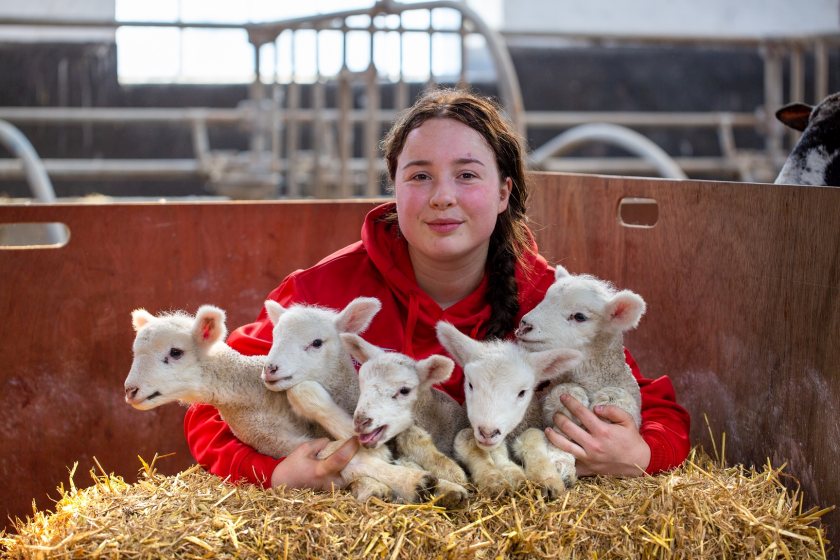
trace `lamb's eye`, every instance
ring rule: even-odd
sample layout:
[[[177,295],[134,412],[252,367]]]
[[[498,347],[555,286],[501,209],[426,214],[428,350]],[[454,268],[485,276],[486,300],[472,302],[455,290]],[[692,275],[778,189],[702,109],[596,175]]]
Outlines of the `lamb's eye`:
[[[521,390],[518,394],[518,398],[524,398],[525,394],[526,396],[526,392],[525,390]]]
[[[569,316],[569,320],[573,320],[579,323],[580,323],[584,322],[588,320],[588,317],[582,313],[578,312]]]
[[[323,344],[323,340],[321,339],[316,339],[312,341],[311,346],[315,348],[320,348]]]
[[[398,394],[404,396],[408,395],[411,391],[411,388],[407,387],[403,387],[399,389]]]
[[[170,349],[169,354],[170,357],[177,360],[183,356],[184,352],[182,349],[176,348],[175,349],[174,347]]]
[[[473,388],[472,384],[468,382],[468,388],[471,392],[473,389]]]

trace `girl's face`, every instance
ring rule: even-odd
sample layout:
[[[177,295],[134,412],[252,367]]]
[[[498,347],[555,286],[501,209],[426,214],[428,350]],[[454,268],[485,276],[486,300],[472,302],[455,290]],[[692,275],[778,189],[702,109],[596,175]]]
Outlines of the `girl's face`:
[[[485,139],[475,130],[456,120],[448,118],[433,118],[411,131],[398,158],[394,182],[398,218],[401,231],[407,240],[412,259],[426,259],[429,263],[456,264],[478,258],[485,259],[498,214],[507,208],[511,185],[510,178],[501,179],[494,154]]]

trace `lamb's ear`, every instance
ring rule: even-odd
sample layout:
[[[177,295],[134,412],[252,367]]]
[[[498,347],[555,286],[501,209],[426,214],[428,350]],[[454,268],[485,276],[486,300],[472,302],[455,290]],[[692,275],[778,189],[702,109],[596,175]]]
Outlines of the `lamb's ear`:
[[[604,314],[609,324],[615,329],[622,332],[635,328],[638,324],[646,309],[646,302],[637,294],[628,290],[622,290],[613,296],[607,303],[604,310]]]
[[[358,297],[349,303],[340,313],[336,321],[336,325],[338,332],[357,333],[363,332],[370,324],[370,323],[381,308],[381,303],[377,298],[369,297]]]
[[[482,350],[481,343],[460,332],[456,327],[444,321],[437,322],[436,330],[437,336],[439,341],[459,365],[463,366],[467,363],[472,361],[480,355]]]
[[[804,131],[808,124],[813,108],[812,106],[804,103],[792,103],[782,107],[776,111],[775,115],[778,120],[790,128],[800,131]]]
[[[558,279],[570,276],[570,274],[567,270],[566,268],[559,264],[555,264],[555,279]]]
[[[268,317],[272,324],[272,325],[276,325],[282,315],[287,309],[278,302],[273,300],[266,300],[264,303]]]
[[[432,385],[441,383],[449,379],[454,369],[454,361],[451,359],[442,355],[434,354],[416,363],[416,368],[421,385]]]
[[[153,315],[141,307],[131,312],[132,320],[132,325],[135,331],[139,331],[143,327],[155,319]]]
[[[553,379],[564,373],[573,369],[582,362],[582,353],[576,350],[563,348],[547,350],[538,352],[524,353],[528,362],[535,371],[540,382]]]
[[[385,351],[380,348],[366,341],[356,334],[352,333],[340,333],[339,335],[342,344],[346,351],[355,359],[362,364]]]
[[[225,313],[222,309],[211,305],[202,305],[197,311],[192,331],[192,335],[194,339],[200,347],[209,347],[219,341],[223,341],[227,334],[227,330],[225,322],[226,318]]]

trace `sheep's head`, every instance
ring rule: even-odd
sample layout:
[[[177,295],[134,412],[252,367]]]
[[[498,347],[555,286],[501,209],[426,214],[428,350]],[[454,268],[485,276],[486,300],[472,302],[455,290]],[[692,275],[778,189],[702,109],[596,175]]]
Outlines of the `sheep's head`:
[[[360,297],[353,300],[340,312],[322,307],[306,305],[293,305],[287,308],[272,299],[265,302],[266,311],[273,325],[273,341],[262,376],[263,382],[269,390],[284,391],[305,380],[323,382],[334,374],[336,368],[349,358],[342,345],[339,333],[359,333],[365,330],[381,307],[377,298]]]
[[[398,352],[386,352],[355,334],[344,333],[340,335],[345,348],[361,365],[359,372],[360,395],[354,415],[355,430],[362,445],[369,448],[375,448],[389,441],[416,423],[414,406],[421,391],[432,391],[432,385],[447,381],[454,368],[454,362],[445,356],[433,355],[418,362]]]
[[[182,312],[155,316],[142,309],[132,311],[132,323],[136,333],[133,349],[134,359],[124,385],[126,402],[137,409],[146,410],[174,401],[197,402],[203,390],[201,361],[213,352],[215,345],[222,344],[227,333],[224,310],[205,304],[199,308],[195,317]]]
[[[555,281],[548,290],[542,302],[523,317],[516,332],[518,343],[527,350],[535,351],[558,347],[579,349],[587,356],[594,345],[619,337],[626,331],[636,327],[645,311],[646,304],[640,296],[629,290],[616,291],[610,284],[589,275],[570,275],[564,267],[557,265]]]
[[[545,381],[551,380],[577,366],[582,356],[576,350],[556,349],[530,353],[510,341],[475,341],[448,323],[440,322],[436,325],[438,339],[464,371],[464,387],[467,412],[476,442],[482,448],[491,449],[499,445],[522,421],[531,403],[536,387]]]

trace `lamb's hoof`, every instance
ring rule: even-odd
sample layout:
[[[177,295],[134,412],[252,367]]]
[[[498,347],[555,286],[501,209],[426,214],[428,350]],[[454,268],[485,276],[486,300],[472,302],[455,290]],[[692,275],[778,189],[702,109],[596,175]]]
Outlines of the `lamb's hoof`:
[[[557,477],[556,479],[544,480],[539,483],[539,487],[542,495],[546,500],[552,501],[558,498],[565,493],[568,487],[561,478]]]
[[[438,488],[438,478],[431,474],[426,474],[419,481],[415,489],[415,493],[417,498],[415,501],[418,503],[429,501],[435,494]]]
[[[461,509],[467,506],[469,494],[466,488],[458,484],[444,480],[439,480],[439,484],[438,491],[435,497],[435,504],[440,506],[448,510]]]

